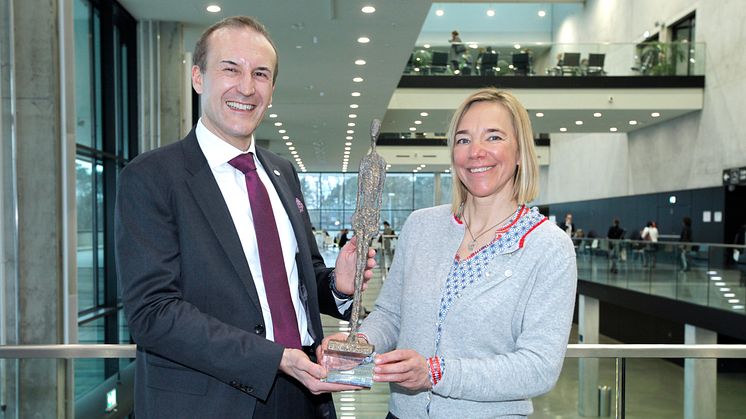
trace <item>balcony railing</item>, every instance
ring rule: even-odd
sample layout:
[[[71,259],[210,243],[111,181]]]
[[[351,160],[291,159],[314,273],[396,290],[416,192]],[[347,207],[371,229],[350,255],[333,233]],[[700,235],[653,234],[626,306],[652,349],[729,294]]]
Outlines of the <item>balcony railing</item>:
[[[466,42],[458,46],[436,46],[424,45],[415,47],[407,63],[404,75],[517,76],[559,76],[563,77],[594,76],[683,76],[704,75],[705,53],[705,43],[671,42],[576,44],[559,44],[537,43],[509,45],[479,45]]]
[[[578,272],[579,279],[672,299],[746,315],[746,246],[705,243],[668,241],[653,242],[636,240],[613,240],[598,238],[575,238]]]
[[[746,359],[746,345],[662,345],[640,344],[571,344],[567,346],[566,358],[610,358],[615,360],[614,379],[614,417],[624,419],[626,408],[626,361],[630,359],[651,358],[719,359]],[[134,358],[136,353],[136,345],[110,345],[106,344],[90,345],[48,345],[0,345],[0,359],[63,359],[68,360],[98,358]],[[122,387],[123,379],[105,381],[97,391],[107,396],[117,389],[126,396],[131,403],[132,389]],[[120,410],[117,416],[122,417],[130,412]],[[108,417],[102,410],[98,417]],[[131,405],[119,407],[122,409],[131,409]],[[8,377],[4,375],[1,382],[7,382]],[[126,381],[131,385],[131,379]],[[3,369],[5,375],[9,373]],[[106,403],[113,403],[110,399]]]

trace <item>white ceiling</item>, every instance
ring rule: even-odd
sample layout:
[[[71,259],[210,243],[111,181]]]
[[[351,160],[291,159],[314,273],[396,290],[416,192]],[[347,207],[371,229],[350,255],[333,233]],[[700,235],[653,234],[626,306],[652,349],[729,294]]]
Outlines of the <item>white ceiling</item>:
[[[138,20],[178,21],[185,23],[185,50],[190,51],[202,30],[223,17],[242,14],[257,16],[268,28],[279,52],[279,75],[271,109],[256,134],[259,140],[268,140],[270,150],[293,160],[282,135],[288,135],[308,171],[341,171],[345,142],[352,142],[349,171],[356,171],[359,160],[368,150],[370,142],[368,128],[372,118],[383,119],[383,132],[407,132],[416,119],[423,122],[417,126],[419,132],[444,133],[453,110],[469,91],[458,89],[396,89],[412,47],[426,43],[446,46],[451,30],[458,29],[463,41],[481,43],[546,42],[551,42],[553,22],[568,11],[582,9],[582,0],[535,2],[455,1],[448,3],[432,3],[428,0],[216,0],[223,10],[215,15],[204,10],[209,2],[190,0],[120,0],[121,4]],[[677,116],[689,111],[665,99],[666,92],[655,93],[646,88],[644,94],[627,92],[625,105],[609,106],[606,92],[595,91],[595,96],[583,96],[576,90],[570,90],[559,103],[552,98],[557,91],[515,92],[531,112],[545,111],[545,118],[532,117],[536,132],[554,133],[565,125],[569,132],[607,132],[615,124],[621,133]],[[413,156],[410,161],[397,162],[391,170],[409,171],[419,162]],[[376,13],[362,14],[361,7],[375,5]],[[446,163],[426,167],[423,171],[444,170]],[[588,106],[566,106],[561,104],[576,103],[581,97]],[[487,19],[486,8],[494,8],[496,12],[494,19]],[[370,37],[371,43],[361,44],[356,41],[361,36]],[[651,109],[661,112],[661,118],[650,118]],[[637,127],[626,124],[631,119],[641,120]],[[540,8],[548,13],[543,19],[536,15]],[[592,113],[598,110],[605,115],[601,118],[593,118]],[[443,9],[444,16],[436,16],[435,9]],[[354,63],[359,58],[367,63],[361,66]],[[429,117],[419,117],[421,111],[428,111]],[[352,81],[358,76],[364,79],[360,84]],[[584,120],[583,126],[574,125],[575,120]],[[351,92],[361,92],[361,97],[352,97]],[[283,127],[275,127],[274,122],[281,122]],[[356,127],[347,127],[353,121]]]

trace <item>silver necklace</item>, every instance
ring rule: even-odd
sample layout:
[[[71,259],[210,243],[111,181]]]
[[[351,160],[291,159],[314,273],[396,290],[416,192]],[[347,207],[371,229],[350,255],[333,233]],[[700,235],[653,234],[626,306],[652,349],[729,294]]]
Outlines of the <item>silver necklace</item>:
[[[471,231],[468,223],[465,217],[462,218],[472,239],[471,243],[467,245],[470,252],[474,252],[473,251],[476,246],[476,243],[478,239],[488,232],[500,226],[510,219],[515,213],[515,212],[511,213],[504,219],[492,226],[486,229],[480,233],[475,237]]]

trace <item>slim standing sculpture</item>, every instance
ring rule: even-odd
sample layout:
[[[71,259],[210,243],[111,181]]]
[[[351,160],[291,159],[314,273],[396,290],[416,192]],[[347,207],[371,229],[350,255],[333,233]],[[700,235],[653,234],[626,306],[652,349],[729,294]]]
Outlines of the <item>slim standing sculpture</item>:
[[[352,218],[352,226],[357,237],[356,258],[355,286],[350,326],[350,333],[346,341],[332,341],[328,343],[327,351],[346,354],[367,356],[373,353],[375,347],[358,339],[359,316],[361,309],[361,301],[363,278],[364,271],[366,267],[370,242],[378,234],[380,222],[380,211],[385,178],[386,162],[376,151],[376,143],[380,131],[381,121],[375,118],[371,124],[371,150],[360,162],[358,177],[358,188],[356,210]]]

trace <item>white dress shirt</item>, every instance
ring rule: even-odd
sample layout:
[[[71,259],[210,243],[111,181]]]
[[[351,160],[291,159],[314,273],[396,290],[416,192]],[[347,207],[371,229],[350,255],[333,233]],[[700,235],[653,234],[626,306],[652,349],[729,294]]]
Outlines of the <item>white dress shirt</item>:
[[[200,118],[196,128],[196,135],[201,149],[217,182],[229,210],[247,260],[258,295],[264,320],[267,339],[274,341],[273,324],[265,289],[250,204],[244,174],[232,166],[228,162],[243,152],[215,135],[205,127]],[[302,346],[313,345],[313,340],[308,331],[306,313],[299,297],[298,272],[296,261],[298,246],[292,225],[281,201],[266,171],[256,156],[253,137],[248,152],[254,153],[254,159],[259,177],[266,189],[271,203],[281,244],[286,273],[288,278],[290,292],[298,322]]]

